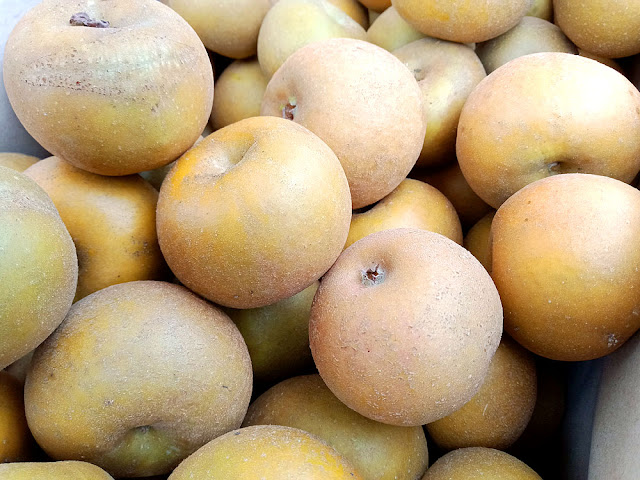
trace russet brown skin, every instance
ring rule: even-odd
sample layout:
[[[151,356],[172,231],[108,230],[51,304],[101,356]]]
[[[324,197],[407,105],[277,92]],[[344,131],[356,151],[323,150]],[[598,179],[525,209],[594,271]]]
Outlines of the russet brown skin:
[[[435,188],[425,183],[412,179],[405,179],[395,190],[366,212],[353,214],[345,248],[368,235],[379,231],[397,228],[418,228],[441,234],[460,244],[462,243],[462,231],[459,218],[451,202]]]
[[[76,303],[59,329],[36,350],[25,386],[25,406],[28,423],[39,445],[54,459],[83,459],[103,468],[116,477],[149,476],[168,473],[184,458],[214,438],[240,426],[248,407],[252,388],[251,364],[246,346],[238,330],[226,314],[182,287],[164,282],[145,281],[122,284],[106,288]]]
[[[5,153],[0,153],[0,166],[3,166],[19,172],[22,172],[37,162],[39,158],[33,156],[16,153],[11,153],[7,152]]]
[[[216,94],[214,99],[210,122],[214,131],[241,120],[259,115],[263,96],[269,79],[264,74],[256,58],[235,61],[224,70],[216,82]]]
[[[625,57],[640,53],[640,37],[637,33],[640,28],[640,0],[585,0],[577,3],[571,0],[554,0],[554,16],[555,22],[563,31],[578,47],[607,58],[614,58]]]
[[[574,45],[557,26],[550,22],[533,16],[525,16],[517,25],[500,36],[478,45],[475,51],[482,62],[488,74],[515,58],[529,54],[545,52],[562,52],[572,54],[579,53]]]
[[[213,98],[213,72],[207,53],[198,36],[178,14],[156,0],[93,2],[86,0],[51,0],[37,5],[23,17],[13,31],[6,45],[3,71],[6,90],[16,114],[29,133],[50,152],[80,168],[103,175],[126,175],[156,168],[173,161],[193,144],[208,121]],[[109,22],[107,29],[70,24],[71,17],[80,12],[88,13],[91,21]]]
[[[310,325],[310,345],[318,371],[329,388],[342,402],[362,415],[377,421],[393,425],[414,426],[430,423],[451,413],[466,403],[480,388],[502,333],[502,312],[499,296],[487,272],[469,252],[444,236],[429,231],[410,229],[396,229],[373,233],[346,249],[322,280],[312,307]]]
[[[478,259],[488,272],[491,273],[491,242],[490,238],[491,226],[495,212],[490,212],[479,220],[467,233],[464,239],[463,246],[473,254],[476,259]]]
[[[169,476],[169,480],[182,480],[219,478],[233,480],[299,480],[363,480],[354,467],[335,450],[315,436],[295,428],[271,425],[259,425],[239,429],[211,441],[188,458]]]
[[[279,0],[264,18],[258,38],[257,54],[260,65],[266,77],[270,79],[291,54],[308,44],[318,41],[331,38],[352,38],[366,41],[366,32],[362,26],[341,9],[327,0]]]
[[[494,480],[543,480],[536,472],[515,457],[498,450],[480,447],[459,449],[451,452],[438,459],[428,470],[422,480],[461,480],[483,478]]]
[[[515,26],[531,7],[531,0],[487,0],[480,2],[473,0],[451,0],[444,2],[437,0],[392,0],[392,4],[403,18],[417,29],[427,36],[462,43],[482,42],[498,36]]]
[[[496,208],[522,187],[539,179],[562,173],[590,173],[612,177],[627,183],[632,181],[640,169],[640,92],[621,74],[593,60],[570,54],[553,52],[528,55],[516,59],[498,69],[481,82],[469,97],[463,108],[459,124],[456,149],[460,167],[471,188],[487,203]]]
[[[567,174],[543,179],[524,188],[505,202],[495,215],[492,226],[492,277],[500,293],[505,312],[505,331],[526,348],[541,356],[556,360],[575,361],[594,359],[613,352],[640,328],[640,248],[634,240],[640,233],[640,192],[627,184],[607,177],[581,174]]]
[[[157,241],[155,212],[158,195],[156,190],[138,175],[122,177],[107,177],[86,172],[56,157],[50,157],[39,162],[25,171],[25,175],[36,181],[52,199],[75,244],[79,263],[78,284],[74,301],[114,284],[140,280],[160,280],[166,275],[166,267]]]
[[[239,59],[246,58],[256,54],[257,37],[262,22],[270,7],[279,0],[160,0],[165,4],[169,6],[182,16],[198,34],[207,49],[230,58]]]
[[[23,386],[16,378],[4,371],[0,371],[0,464],[7,462],[23,462],[28,460],[32,453],[33,441],[26,420],[24,408]]]
[[[354,210],[369,205],[379,200],[396,188],[407,175],[415,163],[422,147],[425,131],[421,93],[418,84],[406,67],[390,53],[370,43],[353,39],[339,38],[321,41],[305,46],[289,57],[268,84],[262,104],[261,114],[288,118],[314,132],[334,151],[340,161],[348,178]]]
[[[532,416],[537,396],[536,366],[533,355],[505,335],[502,340],[493,358],[483,385],[475,396],[461,408],[450,415],[427,425],[427,430],[430,436],[439,447],[448,450],[467,447],[485,447],[503,450],[511,446],[522,434]]]
[[[75,246],[55,206],[47,194],[33,180],[14,170],[0,166],[0,252],[0,276],[2,283],[0,294],[0,370],[33,350],[49,336],[63,320],[70,308],[75,294],[78,276],[78,265]]]
[[[411,172],[410,176],[429,184],[436,188],[446,196],[454,206],[458,214],[464,231],[470,228],[484,216],[493,210],[490,206],[483,201],[470,187],[463,175],[457,162],[440,170],[434,171],[415,170]]]
[[[215,303],[234,308],[254,308],[268,305],[292,296],[309,286],[327,271],[341,252],[347,237],[351,216],[351,202],[347,180],[338,160],[329,147],[310,131],[293,122],[273,117],[254,117],[231,125],[212,134],[181,157],[163,182],[157,209],[157,222],[160,247],[171,270],[184,285]]]
[[[288,379],[274,386],[255,400],[250,406],[242,426],[261,425],[282,425],[301,429],[319,437],[334,448],[349,461],[365,480],[415,480],[423,474],[428,464],[428,454],[426,438],[422,426],[402,427],[387,425],[365,418],[346,406],[336,398],[326,386],[319,375],[308,375]]]
[[[485,69],[475,52],[468,46],[431,38],[423,38],[393,51],[394,55],[404,63],[414,75],[420,87],[423,98],[423,115],[427,126],[422,148],[416,166],[424,168],[437,168],[455,162],[455,150],[458,122],[464,103],[473,90],[486,76]]]
[[[78,480],[113,480],[113,477],[103,470],[92,464],[81,461],[60,461],[58,462],[35,462],[13,463],[0,465],[0,478],[5,478],[13,480],[67,480],[71,479]]]
[[[383,48],[391,52],[407,44],[419,39],[424,38],[424,35],[409,24],[399,15],[394,7],[389,7],[381,14],[376,19],[372,24],[367,31],[367,41]]]

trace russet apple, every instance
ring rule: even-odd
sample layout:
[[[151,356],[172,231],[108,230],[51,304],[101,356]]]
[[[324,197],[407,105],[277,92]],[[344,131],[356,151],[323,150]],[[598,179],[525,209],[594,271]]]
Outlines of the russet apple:
[[[404,63],[414,75],[422,92],[426,130],[422,148],[416,166],[423,168],[437,168],[455,162],[455,150],[458,122],[464,103],[473,90],[486,76],[485,69],[475,52],[468,46],[437,39],[423,38],[393,51],[394,55]]]
[[[24,407],[23,386],[19,381],[7,372],[0,370],[0,464],[7,462],[18,462],[28,460],[32,453],[32,438],[26,420]],[[0,479],[2,475],[0,470]]]
[[[327,0],[279,0],[264,18],[258,38],[257,54],[260,65],[266,77],[270,79],[290,55],[304,46],[315,41],[331,38],[352,38],[366,40],[366,32],[358,23],[342,10]]]
[[[442,235],[422,230],[400,228],[371,234],[346,249],[322,280],[312,306],[309,329],[312,354],[321,377],[337,398],[363,416],[391,425],[414,426],[430,423],[451,413],[461,407],[477,393],[484,379],[502,334],[502,309],[497,291],[486,270],[467,250]]]
[[[210,121],[214,131],[241,120],[255,116],[259,116],[262,99],[268,83],[268,78],[264,74],[257,59],[236,60],[224,70],[216,82],[216,90]]]
[[[394,7],[389,7],[375,19],[367,31],[367,41],[383,48],[391,52],[402,46],[426,36],[406,22],[398,13]]]
[[[501,451],[489,448],[479,447],[463,448],[450,452],[439,459],[429,468],[422,480],[463,480],[479,478],[485,478],[493,480],[543,480],[536,472],[515,457]]]
[[[265,480],[362,480],[362,478],[347,461],[332,448],[313,435],[298,429],[281,426],[267,425],[260,425],[239,429],[217,438],[200,449],[180,464],[170,476],[168,480],[186,480],[195,479],[206,480],[218,478],[228,480],[256,479]]]
[[[632,181],[640,169],[640,92],[620,73],[593,60],[566,53],[549,52],[529,55],[515,59],[499,68],[479,84],[469,97],[463,108],[459,123],[456,148],[460,167],[471,188],[487,203],[496,208],[522,187],[539,179],[562,173],[590,173],[612,177],[627,183]]]
[[[37,5],[24,16],[12,31],[5,49],[3,73],[8,97],[22,124],[48,151],[80,168],[103,175],[125,175],[160,167],[177,158],[195,142],[209,118],[213,97],[213,73],[207,53],[196,33],[177,13],[155,0],[122,0],[103,2],[84,0],[50,0]]]
[[[322,276],[342,251],[351,220],[351,202],[347,180],[338,160],[329,147],[310,131],[294,122],[274,117],[253,117],[228,126],[213,133],[179,159],[162,184],[157,210],[158,237],[162,252],[171,270],[185,286],[214,302],[231,308],[255,308],[271,304],[300,292]]]
[[[2,284],[0,296],[0,370],[31,351],[49,336],[63,320],[72,304],[78,279],[78,264],[74,244],[51,199],[34,181],[19,172],[0,166],[0,253],[0,277]]]
[[[565,174],[542,179],[523,188],[506,201],[498,210],[491,226],[492,248],[492,276],[503,302],[505,331],[526,348],[541,356],[555,360],[578,361],[593,359],[609,354],[618,348],[640,328],[640,247],[634,240],[640,233],[640,191],[618,180],[602,176],[582,174]]]
[[[3,166],[19,172],[22,172],[37,162],[39,158],[28,155],[17,153],[4,152],[0,154],[0,166]]]
[[[640,0],[584,0],[577,2],[570,0],[554,0],[554,17],[557,24],[562,30],[578,47],[607,58],[614,58],[625,57],[640,53],[640,36],[637,32],[640,28]]]
[[[342,10],[346,13],[357,22],[366,30],[369,26],[369,18],[367,10],[363,4],[357,0],[327,0],[332,4],[336,6]]]
[[[165,4],[169,6],[182,16],[193,28],[197,33],[206,47],[213,52],[235,59],[246,58],[256,54],[256,49],[258,34],[262,22],[269,9],[279,0],[160,0]]]
[[[533,355],[509,338],[504,336],[493,358],[484,382],[477,394],[461,408],[449,415],[426,426],[428,433],[438,446],[446,450],[468,447],[485,447],[503,450],[511,446],[522,434],[532,416],[537,397],[537,379],[535,363]]]
[[[334,448],[352,464],[365,480],[414,480],[423,474],[428,464],[428,454],[426,438],[422,426],[402,427],[382,424],[364,417],[350,409],[336,398],[326,386],[319,375],[308,375],[288,379],[274,386],[259,397],[251,404],[242,426],[261,425],[281,425],[300,429],[317,436]]]
[[[451,202],[440,192],[435,188],[425,183],[412,179],[405,179],[396,189],[367,211],[353,214],[345,248],[368,235],[379,231],[397,228],[418,228],[441,234],[460,244],[462,243],[462,231],[459,218]]]
[[[510,61],[524,55],[543,52],[561,52],[573,54],[578,53],[577,48],[564,34],[559,27],[548,21],[532,16],[524,16],[518,24],[508,31],[501,35],[478,45],[475,51],[482,62],[488,74]]]
[[[476,259],[478,259],[488,272],[491,273],[491,240],[490,238],[491,226],[495,212],[490,212],[479,220],[467,233],[464,239],[463,246],[473,254]]]
[[[480,2],[473,0],[451,0],[447,1],[433,0],[392,0],[392,4],[403,18],[421,32],[428,36],[461,43],[469,43],[485,41],[500,35],[516,25],[529,9],[531,5],[531,0],[487,0]]]
[[[138,175],[122,177],[106,177],[84,171],[56,157],[50,157],[39,162],[25,171],[25,175],[33,179],[52,199],[75,244],[79,268],[77,289],[74,302],[110,285],[138,280],[160,280],[165,274],[166,267],[157,241],[155,212],[158,195],[156,190]]]
[[[92,464],[81,461],[60,461],[58,462],[33,462],[13,463],[0,465],[0,478],[9,480],[113,480],[113,477],[100,468]]]
[[[286,118],[307,128],[316,134],[334,151],[341,163],[349,182],[353,207],[357,209],[374,203],[393,191],[407,175],[417,160],[424,138],[425,130],[421,92],[410,71],[392,54],[377,46],[355,39],[339,38],[320,41],[306,46],[291,55],[269,82],[261,107],[261,114]]]
[[[73,306],[62,325],[35,352],[25,384],[25,409],[29,426],[37,442],[51,458],[62,460],[86,460],[103,468],[116,477],[167,474],[183,459],[214,438],[240,426],[248,407],[252,388],[251,364],[247,349],[240,333],[226,314],[182,287],[164,282],[140,281],[111,286],[82,299]]]

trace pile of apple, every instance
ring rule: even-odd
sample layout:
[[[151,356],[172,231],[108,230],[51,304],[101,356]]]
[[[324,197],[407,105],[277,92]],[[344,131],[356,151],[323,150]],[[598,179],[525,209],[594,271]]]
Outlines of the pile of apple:
[[[0,370],[0,463],[0,479],[101,479],[158,476],[171,479],[535,480],[545,467],[536,452],[548,455],[564,413],[564,363],[596,359],[616,351],[640,329],[640,191],[633,185],[640,169],[640,93],[627,76],[640,74],[640,0],[451,0],[102,0],[43,0],[13,24],[4,48],[3,85],[19,123],[52,156],[41,160],[24,154],[12,135],[0,148],[14,153],[0,153]],[[0,129],[18,131],[4,112]],[[545,478],[558,478],[557,465],[544,472]]]

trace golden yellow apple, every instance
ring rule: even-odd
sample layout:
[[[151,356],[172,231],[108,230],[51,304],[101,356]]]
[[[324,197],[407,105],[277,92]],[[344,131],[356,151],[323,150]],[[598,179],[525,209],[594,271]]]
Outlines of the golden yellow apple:
[[[17,462],[29,459],[33,445],[31,435],[26,420],[24,407],[23,386],[19,381],[7,372],[0,370],[0,464],[7,462]],[[0,469],[0,479],[2,474]]]
[[[394,7],[389,7],[375,19],[367,31],[367,41],[379,46],[391,52],[402,46],[424,37],[424,35],[409,24],[400,16]]]

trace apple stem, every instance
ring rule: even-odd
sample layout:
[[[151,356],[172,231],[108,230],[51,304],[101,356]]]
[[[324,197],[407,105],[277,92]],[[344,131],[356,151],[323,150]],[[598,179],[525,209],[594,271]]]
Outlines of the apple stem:
[[[69,23],[74,26],[83,26],[95,28],[109,28],[110,24],[108,21],[102,20],[95,20],[91,18],[86,12],[80,12],[71,16]]]

